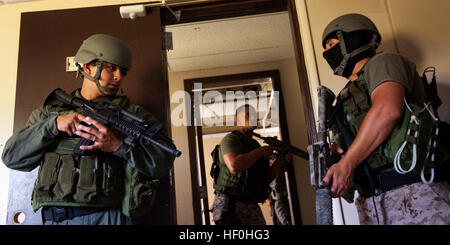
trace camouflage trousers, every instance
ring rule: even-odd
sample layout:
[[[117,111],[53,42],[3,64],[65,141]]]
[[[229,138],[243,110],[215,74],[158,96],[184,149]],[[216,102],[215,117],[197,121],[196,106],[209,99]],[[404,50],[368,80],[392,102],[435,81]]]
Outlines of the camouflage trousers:
[[[419,182],[386,192],[374,197],[374,201],[371,196],[366,198],[362,197],[357,198],[355,203],[357,208],[361,225],[374,225],[378,224],[377,219],[377,214],[380,225],[450,225],[450,186],[447,182],[433,183],[429,185],[421,182]],[[375,201],[376,209],[373,206]]]
[[[260,207],[259,207],[258,203],[251,203],[239,201],[238,200],[234,201],[234,213],[230,205],[233,205],[230,200],[227,196],[222,194],[218,195],[216,194],[212,207],[214,223],[219,224],[232,224],[255,225],[265,225],[266,223]]]
[[[274,212],[279,224],[282,225],[287,225],[291,224],[291,219],[290,215],[289,204],[287,200],[273,200],[274,204]]]

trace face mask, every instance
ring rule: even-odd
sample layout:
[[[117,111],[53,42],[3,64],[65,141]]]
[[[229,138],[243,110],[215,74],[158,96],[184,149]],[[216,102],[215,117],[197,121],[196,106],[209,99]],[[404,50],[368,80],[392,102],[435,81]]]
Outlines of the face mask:
[[[323,56],[327,62],[330,66],[333,71],[337,70],[336,69],[340,64],[343,58],[344,58],[340,48],[339,44],[336,45],[327,51],[323,52]],[[336,74],[336,72],[333,73]]]
[[[344,54],[343,56],[339,43],[327,51],[323,52],[323,56],[330,66],[334,72],[335,75],[339,75],[337,69],[341,64],[344,58]],[[353,70],[357,62],[364,58],[373,56],[374,52],[370,49],[367,49],[358,54],[354,56],[349,57],[347,61],[344,66],[344,68],[342,74],[343,77],[348,78],[352,75]]]

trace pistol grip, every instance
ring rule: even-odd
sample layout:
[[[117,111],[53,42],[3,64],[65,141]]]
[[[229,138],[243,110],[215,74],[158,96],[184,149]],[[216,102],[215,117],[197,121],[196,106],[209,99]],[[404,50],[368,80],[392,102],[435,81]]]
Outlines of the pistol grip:
[[[94,141],[89,140],[85,138],[81,137],[80,141],[78,143],[74,149],[74,151],[73,149],[74,154],[79,155],[90,155],[94,153],[96,151],[90,150],[82,150],[81,151],[80,146],[84,146],[86,145],[88,146],[94,144]],[[87,126],[92,128],[97,129],[94,125],[89,125],[83,122],[81,122],[82,125]]]
[[[76,146],[73,151],[74,154],[79,155],[88,155],[92,154],[93,151],[87,150],[81,150],[79,146],[90,145],[94,144],[94,142],[85,138],[81,138],[77,145]]]

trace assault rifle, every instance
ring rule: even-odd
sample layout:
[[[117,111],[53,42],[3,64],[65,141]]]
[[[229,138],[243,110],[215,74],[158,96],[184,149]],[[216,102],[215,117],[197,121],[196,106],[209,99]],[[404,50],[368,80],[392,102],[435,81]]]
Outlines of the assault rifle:
[[[316,190],[316,215],[318,225],[333,225],[332,210],[332,201],[329,188],[323,185],[322,180],[325,177],[327,169],[327,163],[332,162],[328,141],[327,143],[329,129],[328,126],[330,118],[330,109],[335,99],[334,93],[329,89],[321,85],[318,89],[318,141],[309,146],[308,147],[309,156],[310,161],[311,183]]]
[[[276,136],[269,136],[265,137],[251,131],[249,131],[250,133],[258,138],[262,139],[265,143],[271,146],[274,146],[279,148],[278,154],[283,155],[289,152],[293,154],[308,160],[309,156],[308,153],[300,149],[279,140],[278,140]]]
[[[67,94],[64,90],[57,88],[47,97],[45,104],[47,104],[56,99],[56,100],[64,105],[79,109],[81,114],[90,117],[104,125],[115,130],[121,134],[124,139],[124,143],[133,147],[138,142],[148,145],[153,144],[165,151],[177,157],[181,156],[181,152],[176,149],[173,149],[158,142],[153,138],[163,129],[161,124],[155,127],[152,127],[142,118],[134,114],[122,109],[118,106],[113,104],[110,100],[103,100],[102,103],[98,102],[89,101]],[[79,146],[86,145],[92,145],[94,142],[82,137],[74,151],[75,154],[83,155],[88,154],[88,152],[81,150]],[[114,109],[106,108],[106,106],[111,106],[116,108]],[[96,126],[90,125],[91,128]]]

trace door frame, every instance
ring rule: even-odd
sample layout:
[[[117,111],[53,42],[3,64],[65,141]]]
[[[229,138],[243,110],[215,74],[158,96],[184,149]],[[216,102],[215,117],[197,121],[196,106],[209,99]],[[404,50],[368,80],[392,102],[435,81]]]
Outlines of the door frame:
[[[301,97],[308,135],[308,144],[311,144],[317,140],[317,135],[312,100],[307,73],[300,30],[297,10],[295,0],[213,0],[209,1],[187,0],[167,0],[168,6],[174,11],[181,11],[181,20],[177,22],[170,12],[166,9],[161,9],[161,24],[165,26],[177,24],[243,16],[287,11],[289,15],[291,31],[294,43],[294,49],[298,73]],[[189,152],[195,155],[190,157],[192,191],[194,214],[194,223],[197,225],[202,223],[200,203],[200,195],[198,187],[198,171],[196,163],[196,151],[195,130],[188,128]],[[296,216],[295,224],[302,224],[300,212],[300,205],[298,202],[297,191],[294,192],[298,205],[294,211],[299,213]],[[286,135],[282,137],[288,141],[287,125],[284,124]],[[185,86],[185,92],[189,88]],[[296,183],[294,181],[291,185]]]
[[[201,204],[202,200],[204,207],[209,204],[207,195],[201,195],[200,188],[206,188],[206,179],[204,156],[201,130],[201,126],[188,126],[188,136],[190,157],[191,179],[193,197],[194,213],[194,217],[195,225],[202,225]],[[184,89],[189,93],[191,98],[195,97],[192,91],[194,88],[194,83],[211,84],[217,83],[221,84],[227,81],[235,81],[262,78],[271,77],[274,90],[279,92],[280,101],[279,102],[279,119],[280,123],[279,128],[283,141],[289,143],[289,136],[282,92],[280,76],[278,70],[262,71],[228,75],[208,77],[188,79],[184,80]],[[287,174],[286,179],[288,190],[291,213],[292,224],[301,224],[301,218],[300,207],[293,165],[289,164],[287,168]],[[198,174],[197,164],[199,160],[200,164],[200,177]],[[191,125],[194,125],[194,117],[191,116]],[[194,106],[192,103],[190,111],[194,111]],[[201,186],[199,184],[199,179],[201,182]],[[208,210],[202,210],[205,212]]]

